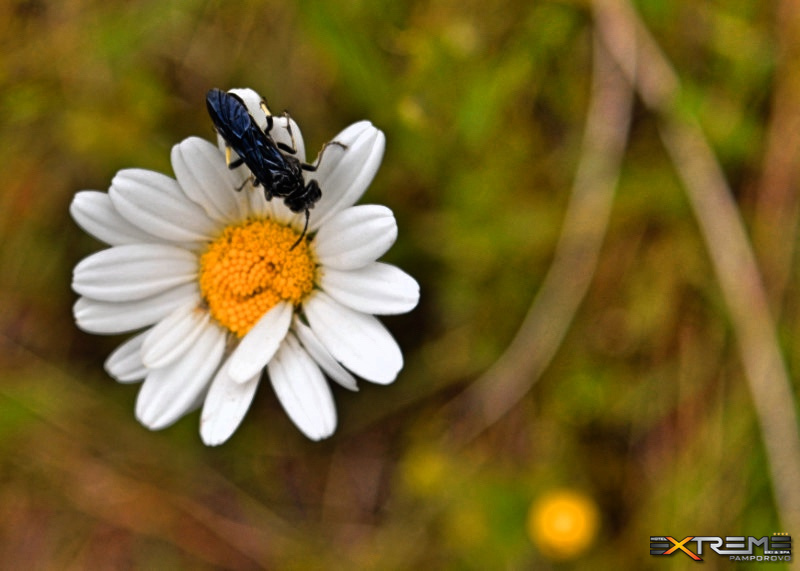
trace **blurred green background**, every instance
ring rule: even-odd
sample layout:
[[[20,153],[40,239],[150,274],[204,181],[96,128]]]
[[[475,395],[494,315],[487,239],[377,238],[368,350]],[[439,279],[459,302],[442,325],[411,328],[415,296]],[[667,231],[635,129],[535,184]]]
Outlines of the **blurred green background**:
[[[683,569],[690,560],[683,555],[658,559],[649,556],[649,535],[754,535],[800,531],[781,528],[758,425],[719,285],[684,190],[657,134],[658,120],[637,101],[609,224],[591,286],[551,364],[520,401],[490,427],[451,403],[498,359],[514,337],[551,263],[575,176],[590,97],[594,22],[590,1],[350,0],[345,2],[0,0],[0,347],[0,561],[19,569],[476,569]],[[138,386],[117,385],[102,371],[103,360],[125,338],[84,335],[72,321],[71,267],[102,245],[83,233],[68,216],[68,205],[78,189],[106,189],[118,168],[141,167],[171,174],[169,149],[186,136],[214,137],[203,99],[209,87],[246,87],[259,91],[275,110],[290,109],[312,151],[354,120],[368,118],[388,136],[384,163],[362,202],[387,204],[397,216],[401,236],[385,259],[402,267],[421,282],[421,304],[409,315],[383,319],[403,347],[407,364],[394,386],[363,385],[359,394],[335,389],[340,428],[328,442],[310,443],[293,427],[265,383],[238,432],[221,448],[205,448],[198,435],[198,412],[161,432],[148,432],[132,416]],[[798,175],[796,146],[800,111],[800,9],[797,2],[639,0],[637,12],[677,70],[683,83],[682,112],[697,116],[720,161],[754,241],[789,372],[795,378],[800,362],[798,264],[793,260]],[[578,521],[573,543],[560,546],[535,526],[542,502],[556,497],[568,489]],[[770,216],[781,216],[787,232],[771,236]],[[707,558],[705,569],[732,568],[725,558]],[[474,439],[456,438],[465,424],[478,430]],[[769,139],[788,125],[789,139]]]

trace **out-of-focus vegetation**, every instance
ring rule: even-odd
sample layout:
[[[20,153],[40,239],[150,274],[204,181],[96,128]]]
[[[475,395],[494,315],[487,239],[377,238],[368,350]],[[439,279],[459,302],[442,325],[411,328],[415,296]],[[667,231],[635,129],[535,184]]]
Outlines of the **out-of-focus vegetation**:
[[[681,554],[656,560],[649,555],[649,536],[800,534],[800,529],[782,529],[757,418],[719,284],[684,189],[658,134],[658,119],[638,101],[596,273],[552,363],[517,404],[471,440],[454,438],[462,426],[478,423],[466,407],[456,417],[447,405],[489,368],[510,344],[552,262],[575,175],[590,98],[595,19],[588,1],[413,1],[284,2],[7,0],[0,3],[0,241],[0,559],[15,568],[270,569],[679,569],[689,561]],[[132,417],[137,387],[115,384],[101,369],[105,358],[122,340],[82,334],[72,320],[71,270],[77,260],[101,247],[70,220],[67,207],[76,190],[106,189],[117,169],[134,166],[170,173],[170,146],[190,135],[213,136],[203,99],[208,88],[254,87],[277,109],[289,108],[312,150],[355,119],[368,118],[387,133],[386,159],[363,201],[387,204],[397,215],[401,236],[387,258],[417,277],[422,287],[421,305],[411,314],[384,319],[405,350],[406,365],[395,385],[336,392],[339,431],[325,443],[310,443],[292,425],[265,384],[238,432],[221,448],[203,447],[196,412],[163,432],[148,432]],[[800,14],[795,2],[646,0],[635,8],[683,81],[677,114],[697,118],[725,172],[757,254],[790,377],[800,369],[798,265],[795,261],[800,110]],[[547,528],[540,509],[554,502],[567,510]],[[708,557],[706,569],[730,568],[727,559]],[[575,547],[559,543],[557,529],[575,534]]]

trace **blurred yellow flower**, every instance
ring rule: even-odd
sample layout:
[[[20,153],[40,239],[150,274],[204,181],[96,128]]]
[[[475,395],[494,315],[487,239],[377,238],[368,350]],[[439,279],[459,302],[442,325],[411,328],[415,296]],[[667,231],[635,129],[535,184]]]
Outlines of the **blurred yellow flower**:
[[[589,496],[580,492],[562,489],[550,491],[533,504],[528,512],[527,529],[530,538],[543,554],[552,559],[571,559],[583,553],[591,544],[597,533],[599,516],[596,504]]]

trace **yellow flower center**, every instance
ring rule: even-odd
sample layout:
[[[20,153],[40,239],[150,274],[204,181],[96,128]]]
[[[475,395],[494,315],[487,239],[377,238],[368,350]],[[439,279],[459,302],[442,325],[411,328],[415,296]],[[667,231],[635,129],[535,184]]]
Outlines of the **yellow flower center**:
[[[227,227],[200,258],[199,282],[201,293],[213,317],[221,324],[240,338],[244,336],[264,314],[281,301],[287,301],[297,306],[313,289],[316,265],[307,242],[304,240],[291,250],[299,235],[292,229],[270,220],[249,220],[239,225]]]

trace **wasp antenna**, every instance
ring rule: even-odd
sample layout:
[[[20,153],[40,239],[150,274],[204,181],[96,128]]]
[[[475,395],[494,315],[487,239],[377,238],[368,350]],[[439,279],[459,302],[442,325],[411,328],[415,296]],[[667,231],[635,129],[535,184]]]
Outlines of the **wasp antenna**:
[[[305,223],[304,228],[301,234],[297,240],[290,249],[290,251],[294,249],[302,240],[306,234],[309,222],[309,215],[310,217],[309,209],[305,209]]]

